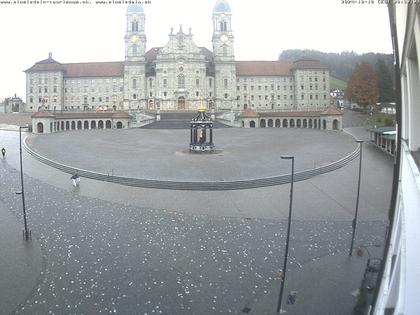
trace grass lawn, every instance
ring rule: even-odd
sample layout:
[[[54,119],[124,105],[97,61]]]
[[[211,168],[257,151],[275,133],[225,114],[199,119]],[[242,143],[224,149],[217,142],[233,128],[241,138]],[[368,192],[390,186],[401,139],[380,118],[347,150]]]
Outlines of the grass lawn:
[[[395,115],[388,114],[377,112],[378,113],[373,113],[371,117],[369,114],[366,114],[367,119],[367,123],[373,127],[379,128],[377,127],[392,126],[394,125]]]
[[[344,90],[347,88],[347,82],[334,77],[330,76],[330,89],[333,90],[337,89]]]

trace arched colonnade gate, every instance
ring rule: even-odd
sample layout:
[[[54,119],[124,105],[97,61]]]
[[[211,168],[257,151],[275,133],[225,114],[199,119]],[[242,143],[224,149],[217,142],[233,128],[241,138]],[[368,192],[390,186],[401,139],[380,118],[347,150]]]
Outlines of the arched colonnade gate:
[[[113,112],[91,113],[57,113],[45,111],[40,111],[32,115],[32,124],[34,133],[50,133],[63,131],[76,130],[101,129],[117,129],[130,128],[130,122],[131,118],[127,112]]]
[[[289,118],[291,119],[283,118],[284,119],[276,118],[269,118],[267,119],[263,118],[259,120],[259,128],[299,128],[322,129],[327,129],[327,125],[327,121],[323,119],[299,118]],[[341,122],[337,119],[332,119],[332,128],[328,128],[334,130],[340,130]],[[250,119],[249,124],[249,128],[256,128],[256,121]]]
[[[241,126],[245,128],[300,128],[311,129],[334,130],[342,130],[342,119],[343,113],[334,107],[330,107],[323,111],[303,111],[281,112],[266,112],[244,111],[238,116],[241,121]]]

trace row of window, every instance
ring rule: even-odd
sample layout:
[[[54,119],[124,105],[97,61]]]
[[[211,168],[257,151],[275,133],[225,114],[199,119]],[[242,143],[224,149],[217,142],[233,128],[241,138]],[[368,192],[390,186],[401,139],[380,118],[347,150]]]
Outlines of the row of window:
[[[49,82],[49,78],[45,78],[39,77],[37,81],[38,81],[38,84],[48,84]],[[57,77],[54,77],[52,81],[54,83],[52,84],[57,84],[58,80]],[[34,78],[30,78],[29,81],[30,85],[33,85],[34,83]]]
[[[255,77],[238,77],[237,79],[237,83],[250,81],[250,82],[254,82]],[[290,77],[283,77],[283,81],[284,83],[288,81],[287,80],[290,82],[293,82],[293,76],[288,76]]]
[[[44,86],[44,88],[43,88],[40,86],[38,86],[38,93],[48,93],[48,86]],[[34,88],[32,87],[29,88],[29,93],[32,94],[34,93]],[[53,90],[53,93],[57,93],[57,86],[54,86],[52,90]],[[42,92],[43,91],[45,92]]]
[[[288,107],[288,106],[292,107],[295,105],[291,103],[292,104],[283,103],[285,104],[275,104],[273,103],[269,104],[267,103],[263,104],[259,103],[257,104],[258,106],[256,107],[271,107],[271,109],[274,109],[276,107],[281,108]],[[312,107],[319,106],[321,106],[320,105],[325,107],[328,105],[326,104],[314,104],[310,103],[312,104],[300,104],[301,107],[308,106]],[[241,106],[240,104],[237,104],[237,107],[246,109],[248,108],[248,104],[246,103]],[[255,107],[257,106],[253,103],[251,103],[251,107]]]
[[[257,98],[254,97],[254,95],[250,95],[250,99],[252,100],[257,99]],[[264,98],[266,100],[268,100],[269,99],[269,95],[265,95]],[[281,100],[281,94],[277,95],[277,99],[280,100]],[[275,99],[275,95],[271,95],[270,99],[273,100]],[[287,95],[283,95],[283,99],[286,100],[288,99]],[[258,95],[258,100],[262,100],[262,95]],[[237,97],[237,100],[240,100],[241,98],[241,96],[239,94]],[[293,100],[293,95],[289,95],[289,99]],[[243,97],[245,101],[248,97],[249,96],[245,95]]]
[[[38,103],[48,103],[49,99],[48,95],[43,97],[39,96],[38,99]],[[53,103],[54,102],[57,102],[58,98],[57,94],[56,96],[55,94],[52,98]],[[32,103],[34,103],[34,97],[32,96],[29,97],[29,102]]]
[[[67,88],[69,87],[64,88],[64,92],[67,93],[88,93],[89,91],[93,93],[98,92],[100,93],[105,92],[107,93],[112,91],[113,92],[118,92],[116,91],[123,92],[123,86],[117,87],[119,86],[113,85],[111,90],[111,86],[105,86],[105,89],[102,89],[104,88],[100,86],[96,89],[93,87],[89,88],[88,86],[78,87],[73,87]]]
[[[247,91],[247,85],[243,85],[242,91]],[[265,92],[269,90],[269,88],[266,84],[264,87]],[[258,91],[260,91],[262,90],[262,86],[260,85],[257,86]],[[270,90],[274,91],[275,90],[275,86],[273,85],[271,85]],[[251,91],[254,91],[254,85],[251,85],[250,88]],[[277,85],[277,90],[281,90],[281,86],[279,85]],[[285,84],[283,87],[283,90],[287,90],[287,86]],[[289,88],[289,90],[293,90],[293,85],[290,85]],[[241,89],[239,85],[237,87],[237,91],[240,91]]]
[[[318,85],[316,84],[313,86],[311,83],[309,86],[309,90],[314,90],[312,89],[318,90]],[[305,89],[305,85],[302,84],[301,86],[301,90],[304,90]],[[323,90],[326,90],[326,84],[323,84]]]

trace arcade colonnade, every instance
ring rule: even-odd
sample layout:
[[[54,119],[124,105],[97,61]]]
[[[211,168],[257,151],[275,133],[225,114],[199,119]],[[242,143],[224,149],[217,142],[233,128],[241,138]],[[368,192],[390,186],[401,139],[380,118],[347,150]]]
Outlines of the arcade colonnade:
[[[127,112],[106,112],[86,113],[82,112],[74,113],[57,113],[46,111],[40,111],[32,115],[32,123],[33,133],[50,133],[62,131],[77,130],[100,129],[116,129],[129,128],[131,118]]]
[[[306,128],[311,129],[334,130],[342,130],[342,113],[334,108],[331,108],[323,112],[266,112],[259,112],[246,111],[242,112],[239,118],[241,121],[241,126],[245,128]]]

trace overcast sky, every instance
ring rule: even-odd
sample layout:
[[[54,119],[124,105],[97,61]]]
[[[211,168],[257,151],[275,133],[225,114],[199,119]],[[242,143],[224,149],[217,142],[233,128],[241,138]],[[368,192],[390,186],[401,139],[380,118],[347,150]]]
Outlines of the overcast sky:
[[[312,49],[329,52],[354,51],[358,53],[371,52],[392,53],[389,24],[386,4],[377,4],[376,0],[374,4],[341,4],[342,0],[324,0],[320,1],[308,0],[228,0],[232,11],[232,27],[235,38],[235,52],[236,60],[276,60],[282,50],[298,48],[303,49]],[[55,60],[62,63],[101,61],[122,61],[124,57],[124,38],[126,27],[125,15],[127,6],[118,4],[99,5],[92,1],[91,5],[39,4],[28,5],[20,4],[0,4],[0,100],[15,93],[25,100],[25,75],[23,71],[32,66],[36,62],[47,58],[51,51]],[[176,32],[182,23],[184,32],[191,28],[196,44],[211,49],[212,21],[212,10],[216,0],[152,0],[143,6],[146,16],[147,49],[158,46],[165,46],[172,26]]]

